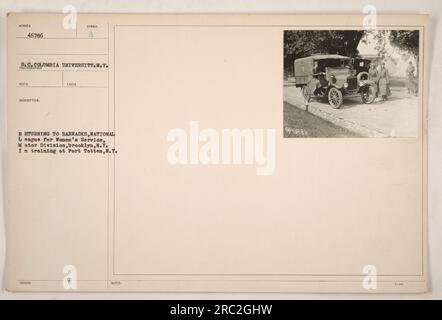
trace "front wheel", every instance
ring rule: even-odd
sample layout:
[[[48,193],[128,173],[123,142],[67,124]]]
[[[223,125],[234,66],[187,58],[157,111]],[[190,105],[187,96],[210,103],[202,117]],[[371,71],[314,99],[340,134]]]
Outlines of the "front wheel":
[[[342,92],[338,89],[334,87],[331,87],[328,93],[328,99],[329,103],[332,107],[333,108],[337,109],[340,108],[343,102],[343,97]]]
[[[368,86],[362,90],[361,95],[362,102],[366,104],[370,104],[373,103],[376,97],[376,91],[374,87],[375,86],[370,85]]]

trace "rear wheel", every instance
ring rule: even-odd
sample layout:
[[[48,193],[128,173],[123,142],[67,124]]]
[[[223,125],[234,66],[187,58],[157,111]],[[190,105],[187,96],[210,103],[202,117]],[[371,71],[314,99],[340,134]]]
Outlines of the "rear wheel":
[[[311,97],[311,95],[307,86],[303,86],[302,89],[302,94],[306,102],[309,102]]]
[[[332,107],[336,109],[340,108],[343,102],[343,97],[342,92],[338,89],[334,87],[331,87],[328,93],[328,99],[329,103]]]
[[[361,93],[361,98],[363,103],[368,104],[369,104],[373,103],[376,97],[376,91],[374,86],[370,85],[369,85],[363,89]]]

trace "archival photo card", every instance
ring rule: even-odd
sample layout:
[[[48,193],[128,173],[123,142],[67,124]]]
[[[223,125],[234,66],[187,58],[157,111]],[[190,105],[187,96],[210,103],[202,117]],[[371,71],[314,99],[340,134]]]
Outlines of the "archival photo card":
[[[385,29],[329,30],[284,30],[284,100],[283,104],[284,116],[284,138],[301,137],[307,138],[320,137],[403,137],[418,137],[418,123],[420,99],[419,95],[420,83],[419,78],[423,73],[421,65],[420,29]]]
[[[425,47],[429,20],[425,15],[379,15],[375,26],[364,28],[365,15],[219,14],[95,14],[75,13],[12,13],[7,16],[7,158],[6,181],[7,243],[6,286],[9,291],[75,292],[80,291],[131,292],[326,292],[397,293],[424,292],[428,289],[426,221],[427,213],[427,144],[426,113],[427,63]]]

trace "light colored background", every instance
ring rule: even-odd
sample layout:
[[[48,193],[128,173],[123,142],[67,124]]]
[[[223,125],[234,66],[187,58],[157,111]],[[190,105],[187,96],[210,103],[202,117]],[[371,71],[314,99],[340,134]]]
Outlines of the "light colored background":
[[[429,223],[430,279],[431,285],[429,293],[422,295],[376,295],[370,297],[377,298],[442,298],[442,246],[440,207],[437,191],[441,189],[436,183],[440,183],[441,173],[437,165],[441,162],[442,154],[436,152],[442,137],[441,112],[436,103],[440,97],[440,81],[438,77],[442,68],[441,62],[435,57],[435,53],[439,51],[440,41],[437,36],[438,17],[442,12],[442,6],[438,0],[428,1],[372,1],[368,3],[364,1],[226,1],[132,1],[30,1],[19,1],[3,1],[0,9],[1,29],[1,57],[2,83],[0,91],[1,99],[2,151],[4,151],[5,131],[4,103],[5,87],[5,29],[6,21],[5,16],[8,11],[45,11],[60,12],[64,5],[70,4],[76,6],[79,12],[170,12],[174,13],[187,12],[229,12],[296,13],[362,13],[363,6],[367,4],[375,5],[379,13],[430,13],[432,17],[430,29],[430,59],[429,134]],[[0,298],[8,299],[27,298],[160,298],[170,299],[231,298],[285,299],[304,298],[365,298],[367,295],[338,295],[274,294],[212,294],[208,295],[200,294],[43,294],[14,294],[2,292]],[[3,206],[1,207],[2,217],[0,221],[0,275],[3,275],[5,248]],[[2,167],[4,162],[4,157],[2,153]]]

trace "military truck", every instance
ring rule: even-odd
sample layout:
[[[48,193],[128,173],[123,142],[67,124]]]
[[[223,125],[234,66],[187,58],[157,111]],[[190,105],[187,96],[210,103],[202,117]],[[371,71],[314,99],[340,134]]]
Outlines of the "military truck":
[[[376,86],[373,81],[366,79],[360,79],[356,75],[357,71],[352,65],[352,58],[335,54],[319,54],[297,59],[295,60],[294,65],[296,87],[300,88],[305,99],[308,103],[313,98],[326,98],[332,108],[340,108],[343,102],[344,97],[361,97],[363,103],[370,104],[376,99]]]

